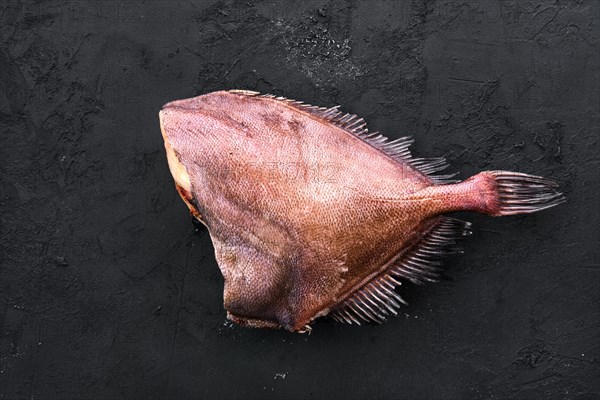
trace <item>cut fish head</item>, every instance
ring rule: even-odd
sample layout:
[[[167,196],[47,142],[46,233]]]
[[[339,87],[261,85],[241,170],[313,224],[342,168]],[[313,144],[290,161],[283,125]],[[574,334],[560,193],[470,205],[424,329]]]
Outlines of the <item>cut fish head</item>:
[[[244,151],[253,146],[254,140],[251,133],[257,130],[247,118],[249,114],[243,111],[247,108],[248,98],[239,93],[217,92],[192,98],[174,101],[165,104],[159,114],[160,124],[170,171],[173,177],[178,191],[193,215],[200,219],[197,203],[207,199],[196,198],[200,195],[212,196],[209,186],[218,182],[227,182],[229,178],[226,174],[240,172],[239,166],[246,162],[240,158],[241,153],[250,154]]]
[[[165,126],[173,117],[170,111],[163,110],[159,112],[160,126],[164,142],[169,168],[172,175],[177,185],[190,192],[191,186],[190,179],[185,166],[181,162],[178,155],[174,149],[168,136],[166,127]]]
[[[173,107],[168,107],[168,103],[159,113],[160,127],[164,142],[169,169],[174,179],[176,188],[181,197],[189,209],[191,214],[200,220],[200,214],[195,206],[192,193],[191,180],[187,169],[181,159],[181,154],[174,145],[174,137],[177,133],[178,127],[182,121],[186,120],[186,113],[179,110]]]

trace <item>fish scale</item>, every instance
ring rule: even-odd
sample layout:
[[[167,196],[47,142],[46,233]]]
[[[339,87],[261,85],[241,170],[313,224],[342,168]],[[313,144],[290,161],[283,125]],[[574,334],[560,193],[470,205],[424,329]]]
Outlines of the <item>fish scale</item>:
[[[361,117],[340,111],[339,107],[318,107],[281,97],[244,90],[215,92],[166,104],[159,114],[168,162],[177,190],[194,216],[208,227],[219,267],[224,277],[224,305],[229,319],[244,326],[279,328],[302,332],[309,330],[315,319],[328,315],[337,321],[346,323],[383,322],[406,303],[396,291],[403,281],[419,284],[437,281],[445,255],[456,250],[457,241],[470,233],[470,223],[443,215],[455,211],[469,211],[498,216],[535,212],[558,205],[565,200],[554,181],[537,176],[507,171],[484,171],[461,182],[455,179],[455,174],[437,174],[449,166],[444,158],[414,158],[408,150],[414,139],[407,137],[390,140],[378,132],[370,132]]]

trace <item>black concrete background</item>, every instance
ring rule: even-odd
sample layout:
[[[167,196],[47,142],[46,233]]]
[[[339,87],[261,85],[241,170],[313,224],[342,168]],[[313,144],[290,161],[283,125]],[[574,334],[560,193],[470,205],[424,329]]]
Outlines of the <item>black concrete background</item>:
[[[599,1],[580,1],[305,1],[301,3],[274,1],[208,2],[180,1],[2,1],[0,50],[1,100],[1,338],[1,398],[354,398],[596,398],[600,395],[599,280]],[[508,169],[549,176],[561,181],[569,203],[540,214],[497,219],[469,215],[476,232],[465,244],[465,254],[448,260],[445,280],[432,286],[403,288],[402,294],[412,304],[383,326],[352,327],[318,320],[311,335],[241,328],[226,322],[222,302],[222,282],[206,230],[196,229],[169,176],[156,114],[164,102],[230,87],[274,93],[324,106],[340,104],[389,136],[415,135],[414,153],[421,156],[447,156],[463,178],[484,169]]]

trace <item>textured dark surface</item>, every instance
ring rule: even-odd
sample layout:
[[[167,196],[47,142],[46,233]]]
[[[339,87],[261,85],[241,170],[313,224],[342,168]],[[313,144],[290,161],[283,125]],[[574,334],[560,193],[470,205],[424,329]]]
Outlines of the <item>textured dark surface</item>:
[[[424,398],[597,398],[600,394],[599,169],[599,1],[502,1],[474,2],[310,1],[297,4],[274,1],[200,3],[163,0],[139,2],[96,1],[1,2],[0,74],[1,78],[1,307],[0,368],[1,398]],[[434,285],[404,288],[403,295],[411,303],[402,316],[377,327],[340,326],[327,319],[317,322],[311,335],[241,328],[227,323],[222,305],[222,282],[206,230],[194,228],[169,175],[156,113],[168,101],[226,88],[256,89],[325,106],[336,105],[365,117],[371,128],[394,138],[410,134],[418,139],[412,150],[420,156],[447,156],[463,178],[483,169],[509,169],[552,177],[561,182],[569,203],[536,215],[497,219],[468,215],[476,230],[465,244],[465,254],[447,261],[446,280]]]

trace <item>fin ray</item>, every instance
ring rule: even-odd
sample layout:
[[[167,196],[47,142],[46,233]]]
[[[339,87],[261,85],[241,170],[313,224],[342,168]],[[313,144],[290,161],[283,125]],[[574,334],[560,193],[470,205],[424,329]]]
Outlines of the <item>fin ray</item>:
[[[447,248],[456,244],[456,240],[471,233],[470,228],[471,223],[448,217],[438,217],[438,221],[419,241],[390,264],[387,270],[363,286],[331,311],[329,315],[337,321],[360,324],[359,321],[380,323],[386,320],[386,316],[397,315],[401,305],[407,304],[395,290],[401,284],[401,280],[407,280],[416,284],[422,284],[426,282],[434,282],[438,280],[442,257],[450,252]]]

